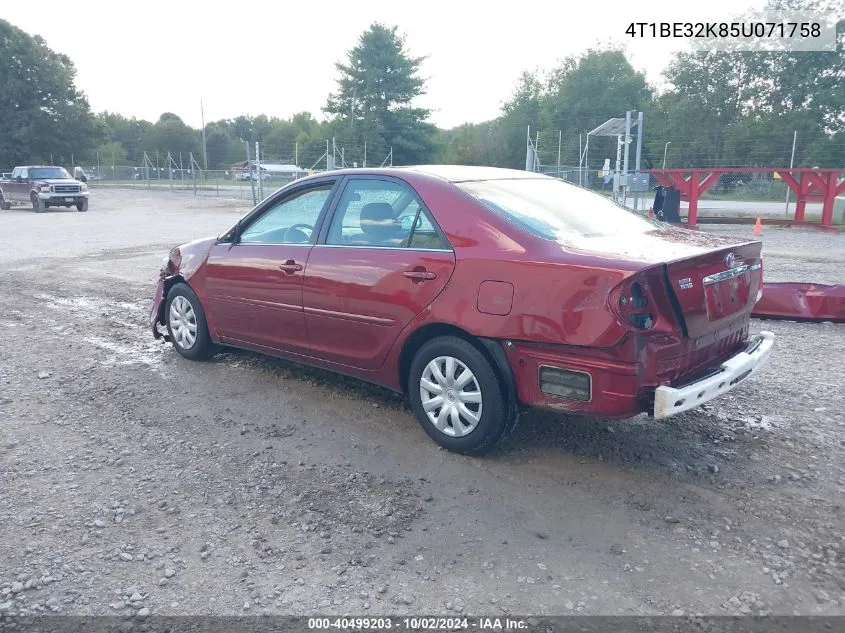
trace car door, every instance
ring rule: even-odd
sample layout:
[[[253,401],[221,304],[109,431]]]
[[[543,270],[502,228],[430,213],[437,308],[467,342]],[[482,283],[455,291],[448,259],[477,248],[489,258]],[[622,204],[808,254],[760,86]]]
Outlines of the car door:
[[[303,304],[312,354],[322,359],[357,368],[371,370],[380,367],[401,330],[433,301],[446,285],[454,268],[454,254],[448,242],[415,192],[404,182],[393,177],[347,177],[330,222],[325,223],[319,240],[310,253],[303,284]]]
[[[206,302],[216,330],[223,341],[234,344],[245,343],[288,352],[303,353],[308,349],[308,343],[302,308],[302,288],[303,274],[309,253],[318,234],[321,220],[331,198],[336,180],[327,180],[307,184],[271,198],[244,220],[242,228],[231,238],[212,246],[205,269]]]
[[[19,202],[26,200],[29,200],[29,192],[28,169],[24,167],[13,170],[12,182],[10,184],[10,199]]]

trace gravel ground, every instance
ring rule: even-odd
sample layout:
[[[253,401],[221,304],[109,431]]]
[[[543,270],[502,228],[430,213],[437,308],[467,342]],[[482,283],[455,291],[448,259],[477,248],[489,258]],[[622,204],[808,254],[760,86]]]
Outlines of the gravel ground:
[[[755,381],[697,411],[663,422],[641,419],[615,423],[539,413],[525,415],[509,443],[487,458],[465,458],[436,448],[397,397],[350,379],[245,352],[227,352],[204,364],[182,360],[168,344],[154,341],[145,325],[155,277],[166,250],[182,241],[223,231],[247,210],[242,202],[163,192],[103,190],[92,193],[91,211],[36,214],[21,209],[0,213],[0,598],[0,617],[18,614],[110,614],[131,618],[176,614],[720,614],[845,614],[845,454],[844,325],[754,321],[753,330],[770,329],[778,335],[774,355]],[[842,282],[843,236],[765,227],[766,279]],[[747,236],[752,227],[706,227]]]

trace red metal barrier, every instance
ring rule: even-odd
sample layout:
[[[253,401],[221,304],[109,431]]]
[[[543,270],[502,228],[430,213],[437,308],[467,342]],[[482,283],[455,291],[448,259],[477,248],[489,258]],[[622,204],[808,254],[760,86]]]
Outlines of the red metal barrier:
[[[755,306],[751,316],[761,318],[784,319],[804,321],[831,321],[845,324],[845,285],[830,285],[806,283],[774,282],[764,282],[762,298]]]
[[[820,225],[824,227],[832,227],[834,198],[845,191],[845,175],[840,169],[782,168],[739,168],[666,169],[655,169],[649,171],[663,187],[673,187],[679,191],[681,199],[689,203],[688,223],[691,227],[697,225],[699,196],[706,191],[718,181],[723,173],[764,173],[777,174],[786,185],[794,192],[796,199],[794,220],[798,223],[804,222],[806,203],[821,201],[823,206]]]

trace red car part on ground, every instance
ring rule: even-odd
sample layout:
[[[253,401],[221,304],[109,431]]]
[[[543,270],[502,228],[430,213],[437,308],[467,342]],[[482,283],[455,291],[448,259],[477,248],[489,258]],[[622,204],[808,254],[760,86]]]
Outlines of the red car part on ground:
[[[828,321],[840,323],[845,322],[845,285],[833,285],[787,282],[766,282],[764,286],[761,300],[755,305],[752,316],[760,318],[783,319],[806,321]]]
[[[513,428],[520,409],[533,406],[607,418],[628,418],[644,411],[660,419],[691,409],[734,388],[761,366],[773,347],[772,333],[750,334],[750,316],[762,286],[762,244],[674,227],[641,217],[602,196],[547,176],[514,170],[453,166],[337,170],[297,180],[269,197],[223,235],[182,245],[171,252],[158,283],[150,319],[156,337],[162,324],[179,352],[189,358],[206,358],[221,344],[284,357],[370,381],[406,394],[421,425],[434,440],[453,451],[475,452],[495,443]]]

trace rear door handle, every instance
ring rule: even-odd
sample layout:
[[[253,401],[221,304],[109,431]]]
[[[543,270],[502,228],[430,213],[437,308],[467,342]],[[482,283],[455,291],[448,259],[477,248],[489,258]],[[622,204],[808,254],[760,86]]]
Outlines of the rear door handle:
[[[424,270],[412,270],[410,271],[406,271],[403,273],[405,277],[412,279],[419,280],[430,280],[436,278],[436,273]]]
[[[279,265],[280,270],[288,274],[292,274],[295,272],[301,271],[304,267],[302,265],[298,264],[293,260],[289,260],[282,264]]]

